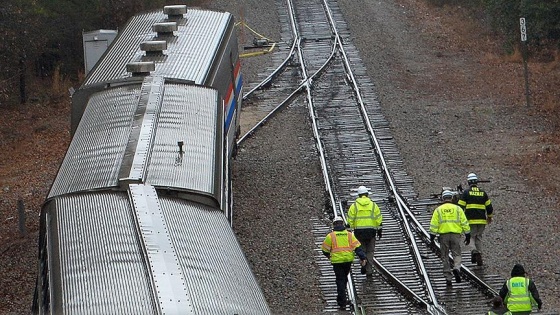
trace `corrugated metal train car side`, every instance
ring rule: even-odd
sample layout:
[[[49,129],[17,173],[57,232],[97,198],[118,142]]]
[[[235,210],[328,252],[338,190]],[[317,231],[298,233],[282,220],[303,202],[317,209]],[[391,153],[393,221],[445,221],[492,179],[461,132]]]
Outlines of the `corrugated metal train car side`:
[[[229,13],[196,9],[187,11],[185,6],[167,6],[163,10],[139,14],[131,19],[73,97],[73,138],[41,211],[39,250],[39,269],[32,311],[37,314],[271,314],[267,303],[231,228],[231,192],[230,161],[237,135],[242,83],[233,18]]]
[[[168,9],[169,12],[155,11],[137,15],[130,20],[86,78],[81,86],[72,97],[72,106],[71,129],[74,133],[91,94],[112,85],[120,84],[133,77],[134,73],[129,72],[127,66],[132,63],[154,63],[154,68],[151,74],[188,81],[217,89],[226,109],[225,123],[230,156],[235,148],[235,140],[239,135],[239,117],[243,85],[234,18],[230,13],[195,9],[190,9],[182,15]],[[163,41],[163,46],[156,44]]]

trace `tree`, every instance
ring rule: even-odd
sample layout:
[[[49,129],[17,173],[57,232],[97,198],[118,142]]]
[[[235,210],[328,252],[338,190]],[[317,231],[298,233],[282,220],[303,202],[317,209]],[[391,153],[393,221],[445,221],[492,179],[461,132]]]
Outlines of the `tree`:
[[[492,24],[495,29],[505,34],[509,42],[512,46],[519,42],[519,18],[524,17],[527,23],[528,41],[535,46],[557,46],[560,39],[560,0],[521,0],[517,1],[505,0],[484,0],[485,8],[492,18]]]

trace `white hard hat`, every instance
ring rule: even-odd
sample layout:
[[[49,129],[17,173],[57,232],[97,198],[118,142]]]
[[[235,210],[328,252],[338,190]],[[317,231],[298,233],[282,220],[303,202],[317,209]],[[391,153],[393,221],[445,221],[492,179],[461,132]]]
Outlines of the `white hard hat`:
[[[469,175],[468,173],[467,180],[470,181],[477,181],[478,179],[477,175],[474,173],[470,173]]]
[[[369,193],[369,189],[364,186],[359,186],[357,190],[357,193],[358,195],[367,194]]]
[[[452,198],[454,194],[452,191],[448,190],[444,190],[442,193],[442,199]]]
[[[342,223],[344,222],[343,218],[339,216],[335,216],[333,220],[333,224],[338,223]]]

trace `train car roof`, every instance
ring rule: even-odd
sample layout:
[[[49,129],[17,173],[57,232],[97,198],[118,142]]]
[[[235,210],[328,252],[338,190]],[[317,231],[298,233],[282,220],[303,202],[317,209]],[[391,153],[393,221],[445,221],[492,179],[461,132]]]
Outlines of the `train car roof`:
[[[234,19],[231,13],[189,8],[185,14],[179,18],[171,18],[160,10],[137,15],[130,19],[128,23],[115,39],[105,54],[88,75],[83,83],[82,88],[95,83],[111,81],[126,78],[133,75],[127,71],[127,65],[132,62],[145,62],[154,61],[155,69],[151,74],[192,81],[197,84],[204,84],[210,72],[219,52],[224,50],[228,38],[233,31]],[[164,41],[166,47],[161,53],[141,51],[141,44],[147,42],[155,43],[153,41]],[[164,30],[174,22],[176,23],[176,30],[171,33],[159,32],[155,25]],[[148,45],[148,51],[159,45]]]
[[[45,205],[45,212],[49,219],[47,234],[49,238],[51,272],[58,275],[52,279],[61,279],[51,285],[55,299],[50,302],[55,314],[74,313],[154,314],[158,308],[162,314],[270,314],[263,295],[229,224],[222,212],[198,203],[158,195],[151,185],[131,185],[129,191],[79,193],[59,197]]]
[[[92,95],[81,122],[73,138],[49,193],[49,198],[60,195],[81,191],[116,188],[130,182],[145,183],[168,189],[206,194],[220,200],[223,154],[223,107],[219,100],[218,92],[214,89],[165,79],[160,77],[146,77],[139,81],[103,90]]]

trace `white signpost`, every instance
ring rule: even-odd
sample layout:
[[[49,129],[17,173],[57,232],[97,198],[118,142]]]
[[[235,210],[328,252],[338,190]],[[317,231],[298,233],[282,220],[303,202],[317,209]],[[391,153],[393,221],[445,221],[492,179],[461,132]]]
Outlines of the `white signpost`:
[[[520,24],[521,40],[522,42],[526,42],[527,38],[526,29],[525,18],[520,18]]]
[[[520,18],[520,28],[522,53],[524,69],[525,85],[526,104],[529,108],[530,104],[530,98],[529,81],[528,76],[527,53],[527,41],[526,22],[524,17]]]

